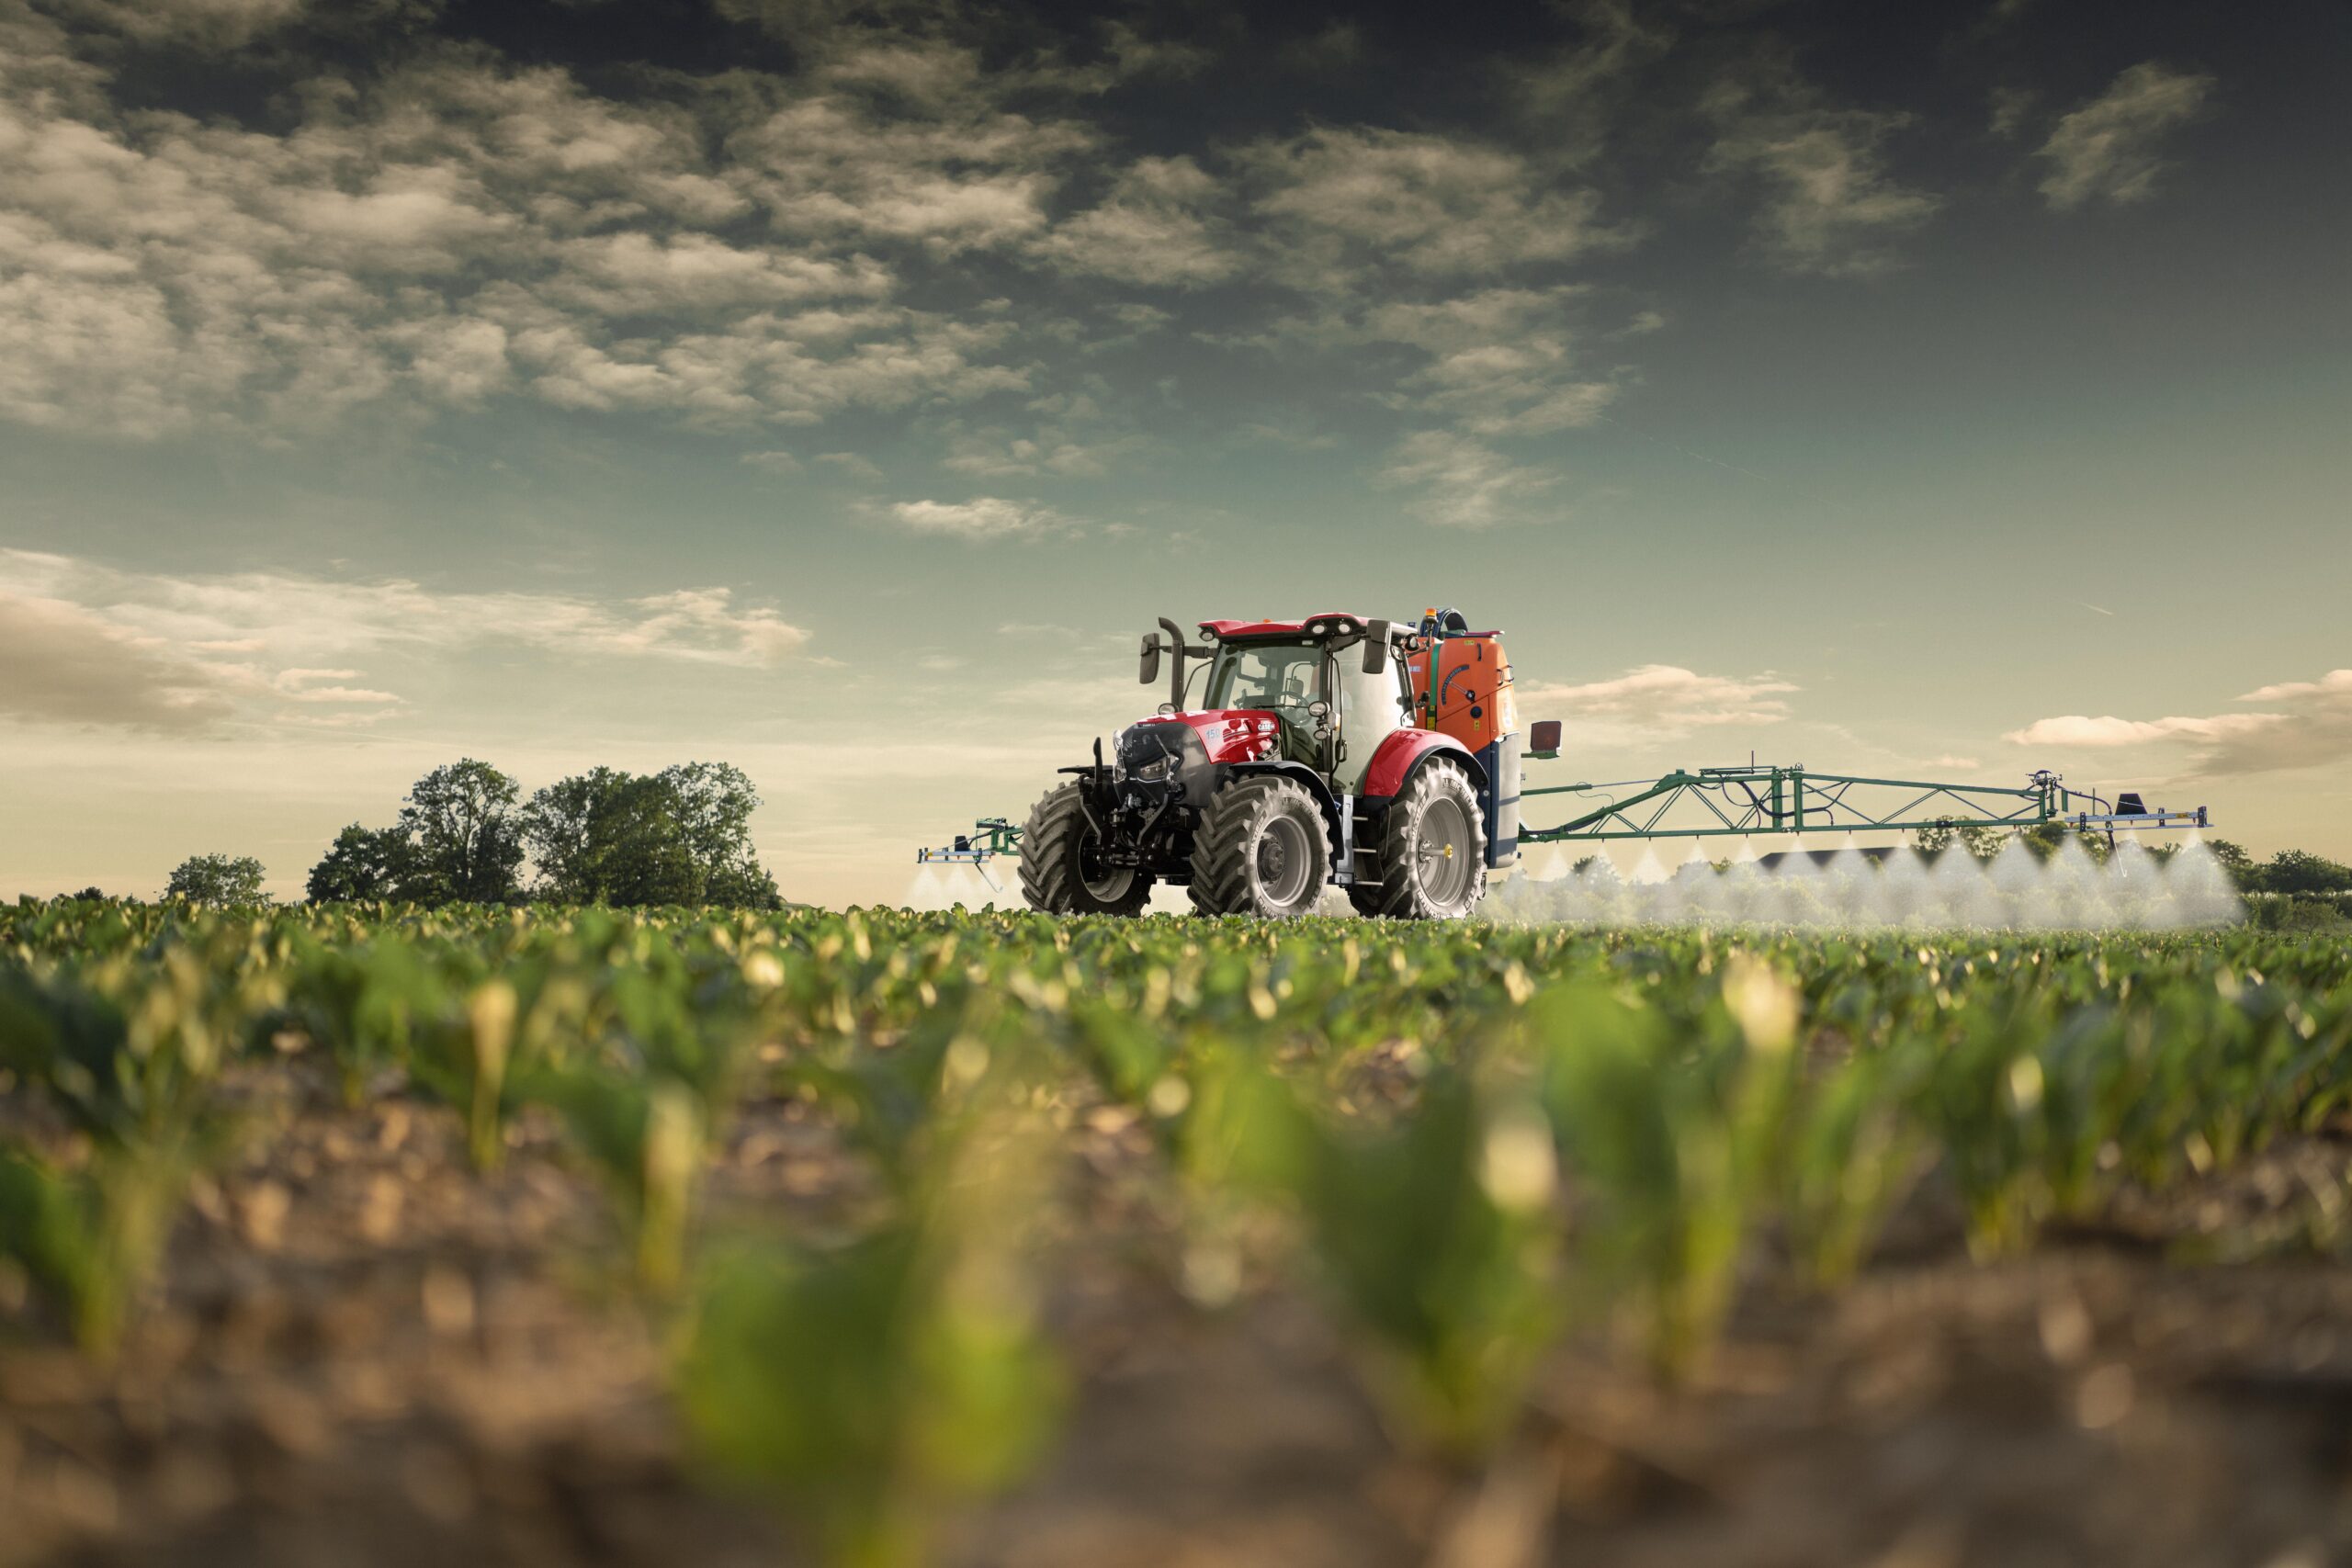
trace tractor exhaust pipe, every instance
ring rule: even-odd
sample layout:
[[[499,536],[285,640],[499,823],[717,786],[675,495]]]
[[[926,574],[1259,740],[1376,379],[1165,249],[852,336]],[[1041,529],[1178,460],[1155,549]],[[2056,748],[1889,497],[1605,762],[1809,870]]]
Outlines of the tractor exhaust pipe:
[[[1158,632],[1143,632],[1143,663],[1137,669],[1147,687],[1159,678],[1159,652],[1169,655],[1169,706],[1183,711],[1183,656],[1187,653],[1198,653],[1205,660],[1212,649],[1188,649],[1183,642],[1183,635],[1167,616],[1159,616],[1159,624],[1167,632],[1167,642],[1162,642]]]
[[[1167,616],[1159,616],[1159,629],[1169,634],[1169,708],[1183,713],[1183,635]],[[1150,684],[1150,674],[1145,674],[1146,684]]]

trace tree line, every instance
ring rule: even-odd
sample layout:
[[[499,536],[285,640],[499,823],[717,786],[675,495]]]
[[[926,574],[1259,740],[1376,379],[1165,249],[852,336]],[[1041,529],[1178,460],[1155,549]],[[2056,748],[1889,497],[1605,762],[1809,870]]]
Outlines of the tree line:
[[[624,906],[672,905],[774,908],[783,904],[776,885],[751,847],[748,819],[761,802],[747,774],[727,762],[688,762],[643,775],[603,766],[556,782],[523,799],[518,783],[490,763],[468,758],[430,771],[411,788],[391,825],[347,825],[307,876],[306,894],[311,902],[510,903],[531,901]],[[175,870],[164,895],[218,907],[265,903],[262,863],[252,856],[194,855]]]

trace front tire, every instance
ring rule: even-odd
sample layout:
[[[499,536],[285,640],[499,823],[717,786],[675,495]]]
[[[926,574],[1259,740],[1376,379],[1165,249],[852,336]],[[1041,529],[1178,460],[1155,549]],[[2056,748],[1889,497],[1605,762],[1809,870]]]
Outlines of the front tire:
[[[1397,919],[1462,919],[1475,912],[1486,890],[1486,838],[1482,812],[1468,773],[1459,763],[1441,756],[1424,763],[1391,804],[1385,815],[1378,887],[1350,890],[1366,896],[1353,900],[1359,911]]]
[[[1311,794],[1298,783],[1274,776],[1251,776],[1232,783],[1212,799],[1195,836],[1189,892],[1196,910],[1204,915],[1239,914],[1269,919],[1291,919],[1313,913],[1329,879],[1329,840],[1322,810]]]
[[[1083,808],[1080,784],[1074,782],[1054,788],[1038,802],[1028,818],[1019,844],[1019,874],[1024,898],[1031,908],[1053,914],[1137,915],[1148,900],[1152,877],[1138,870],[1103,866],[1099,860],[1100,840]]]

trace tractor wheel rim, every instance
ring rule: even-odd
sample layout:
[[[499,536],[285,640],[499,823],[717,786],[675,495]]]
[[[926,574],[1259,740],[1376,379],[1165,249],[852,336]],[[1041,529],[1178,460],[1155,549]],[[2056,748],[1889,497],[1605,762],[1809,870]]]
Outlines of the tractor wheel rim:
[[[1436,907],[1450,908],[1461,902],[1475,874],[1467,817],[1458,800],[1442,798],[1430,803],[1422,815],[1416,841],[1416,870],[1424,896]]]
[[[1101,903],[1115,902],[1127,894],[1136,874],[1132,868],[1105,866],[1100,862],[1100,837],[1090,829],[1084,832],[1079,845],[1078,866],[1080,881],[1091,898]]]
[[[1306,890],[1312,868],[1312,855],[1304,827],[1294,818],[1277,817],[1268,822],[1260,835],[1253,856],[1255,873],[1261,897],[1272,907],[1284,909],[1299,902]]]

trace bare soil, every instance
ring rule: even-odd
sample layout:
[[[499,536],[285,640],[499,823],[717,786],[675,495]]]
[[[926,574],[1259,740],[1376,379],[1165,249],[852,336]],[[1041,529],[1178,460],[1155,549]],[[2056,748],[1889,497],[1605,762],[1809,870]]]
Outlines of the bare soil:
[[[951,1527],[949,1562],[1027,1567],[1576,1563],[1624,1568],[1928,1568],[2120,1562],[2144,1568],[2312,1568],[2352,1560],[2352,1267],[2325,1246],[2346,1196],[2347,1145],[2326,1138],[2291,1143],[2159,1201],[2137,1194],[2018,1258],[1972,1262],[1943,1198],[1926,1188],[1858,1281],[1826,1298],[1758,1269],[1721,1351],[1692,1382],[1667,1388],[1596,1333],[1566,1345],[1547,1368],[1524,1430],[1482,1474],[1418,1458],[1386,1431],[1327,1314],[1252,1263],[1226,1289],[1204,1291],[1170,1230],[1148,1140],[1108,1109],[1079,1121],[1068,1227],[1055,1241],[1049,1308],[1080,1391],[1059,1455],[1024,1486]],[[240,1081],[257,1135],[247,1156],[200,1187],[173,1241],[164,1280],[110,1370],[65,1350],[33,1303],[0,1300],[0,1564],[681,1564],[798,1562],[788,1524],[696,1475],[662,1395],[663,1325],[611,1277],[616,1243],[601,1192],[549,1125],[526,1118],[501,1173],[474,1176],[449,1112],[399,1094],[345,1111],[299,1060]],[[749,1105],[712,1181],[713,1219],[822,1231],[871,1197],[862,1163],[800,1103]]]

